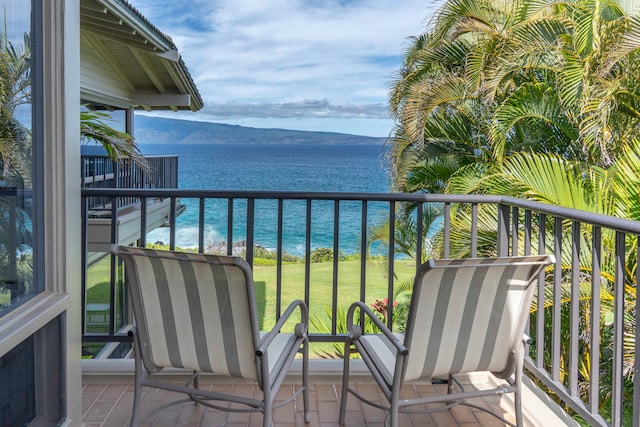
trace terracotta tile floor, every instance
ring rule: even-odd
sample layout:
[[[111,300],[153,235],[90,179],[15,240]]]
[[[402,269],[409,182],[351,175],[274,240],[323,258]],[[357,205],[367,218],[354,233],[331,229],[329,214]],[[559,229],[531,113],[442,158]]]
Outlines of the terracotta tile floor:
[[[83,421],[87,427],[128,426],[133,400],[132,377],[110,377],[95,376],[83,378]],[[308,426],[313,427],[333,427],[338,425],[340,378],[320,379],[313,378],[310,393],[311,423],[304,424],[301,398],[274,411],[274,427]],[[180,426],[262,426],[262,414],[227,413],[189,403],[185,403],[164,410],[146,420],[142,425],[157,427]],[[506,426],[501,422],[484,412],[462,406],[450,410],[422,414],[400,415],[400,426],[463,426],[467,427]],[[349,396],[346,426],[384,427],[385,423],[384,411],[360,403],[355,397]],[[249,396],[260,393],[258,386],[241,382],[229,382],[214,384],[212,379],[202,378],[201,387],[238,393]],[[180,395],[175,393],[153,389],[144,389],[142,412],[158,407]],[[403,391],[407,396],[446,393],[446,385],[417,384],[406,387]],[[384,399],[375,385],[368,381],[354,383],[361,394],[379,400]],[[502,414],[497,397],[474,399],[476,403],[489,407]],[[297,383],[292,385],[286,384],[282,386],[278,396],[290,396]],[[512,414],[505,414],[506,418],[513,421]]]

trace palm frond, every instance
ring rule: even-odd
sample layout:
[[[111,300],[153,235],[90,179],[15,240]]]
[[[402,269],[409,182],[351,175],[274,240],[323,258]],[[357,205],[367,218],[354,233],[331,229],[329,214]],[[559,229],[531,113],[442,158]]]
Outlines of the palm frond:
[[[143,170],[148,171],[150,167],[147,161],[141,153],[133,137],[126,133],[116,130],[105,122],[109,119],[109,115],[103,112],[87,110],[81,111],[80,124],[81,134],[83,138],[96,141],[102,145],[110,158],[114,161],[119,161],[123,159],[130,159],[136,162]]]

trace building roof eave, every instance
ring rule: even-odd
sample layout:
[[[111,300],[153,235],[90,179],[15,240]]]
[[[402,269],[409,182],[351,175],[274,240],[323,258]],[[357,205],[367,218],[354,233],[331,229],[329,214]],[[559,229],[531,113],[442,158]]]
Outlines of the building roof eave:
[[[162,32],[126,0],[81,0],[81,31],[91,34],[86,39],[94,40],[99,39],[104,48],[100,54],[108,58],[108,62],[116,75],[132,93],[131,98],[135,98],[134,92],[148,92],[153,89],[156,95],[169,95],[165,97],[159,96],[154,99],[189,99],[189,105],[163,104],[148,106],[132,104],[133,108],[185,110],[199,111],[203,106],[203,100],[192,77],[177,48],[170,37]],[[173,95],[188,95],[187,98]]]

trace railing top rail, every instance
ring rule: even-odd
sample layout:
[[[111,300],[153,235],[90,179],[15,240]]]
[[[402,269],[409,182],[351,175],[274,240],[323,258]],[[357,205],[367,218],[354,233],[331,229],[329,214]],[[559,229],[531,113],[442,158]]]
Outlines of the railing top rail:
[[[179,189],[124,189],[102,188],[82,188],[82,195],[90,197],[158,197],[211,198],[257,199],[310,200],[387,202],[442,203],[452,203],[503,204],[582,222],[588,224],[640,235],[640,221],[621,218],[533,201],[507,196],[485,195],[422,194],[394,193],[307,192],[289,191],[259,191],[225,190]]]
[[[144,158],[176,158],[179,156],[176,154],[144,154]],[[88,159],[110,159],[107,155],[97,154],[82,154],[81,157],[83,159],[87,158]]]
[[[507,196],[500,196],[500,203],[551,215],[568,219],[575,220],[587,224],[613,229],[619,231],[640,235],[640,221],[622,218],[591,212],[528,200]]]
[[[99,188],[82,188],[82,196],[92,196],[109,197],[113,196],[128,197],[172,197],[195,198],[225,198],[248,199],[278,199],[359,201],[386,201],[461,203],[500,203],[500,196],[471,195],[428,194],[388,193],[363,193],[341,192],[309,192],[287,191],[261,191],[227,190],[177,189],[121,189]]]

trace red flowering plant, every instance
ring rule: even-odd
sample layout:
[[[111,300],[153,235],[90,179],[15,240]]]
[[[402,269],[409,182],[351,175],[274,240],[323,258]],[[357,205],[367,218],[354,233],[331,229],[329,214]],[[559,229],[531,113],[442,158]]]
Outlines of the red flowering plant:
[[[377,313],[381,315],[381,319],[385,324],[387,321],[389,304],[388,297],[383,299],[376,299],[371,306],[372,310]],[[393,301],[391,306],[396,307],[397,306],[397,302]]]

